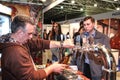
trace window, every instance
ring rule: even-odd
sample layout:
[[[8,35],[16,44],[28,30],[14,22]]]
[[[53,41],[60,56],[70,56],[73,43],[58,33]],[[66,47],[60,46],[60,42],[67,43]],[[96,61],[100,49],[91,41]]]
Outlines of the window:
[[[10,27],[10,17],[6,15],[2,14],[0,14],[0,36],[11,32]]]

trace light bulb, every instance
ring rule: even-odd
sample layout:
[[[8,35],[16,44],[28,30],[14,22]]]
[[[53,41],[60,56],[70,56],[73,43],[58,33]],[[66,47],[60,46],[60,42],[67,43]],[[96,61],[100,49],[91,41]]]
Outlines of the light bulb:
[[[118,8],[117,6],[116,10],[120,10],[119,6]]]
[[[94,7],[97,7],[97,4],[95,2]]]
[[[72,0],[71,3],[74,4],[75,2],[76,1]]]

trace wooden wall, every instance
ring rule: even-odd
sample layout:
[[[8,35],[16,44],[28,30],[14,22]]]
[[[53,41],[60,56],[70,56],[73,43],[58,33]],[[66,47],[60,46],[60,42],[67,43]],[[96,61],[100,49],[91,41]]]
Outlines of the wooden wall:
[[[11,18],[13,19],[15,15],[22,15],[20,14],[25,15],[31,16],[30,15],[30,10],[29,12],[30,8],[28,5],[19,4],[11,3],[4,3],[6,2],[2,3],[2,4],[11,8],[12,10]]]

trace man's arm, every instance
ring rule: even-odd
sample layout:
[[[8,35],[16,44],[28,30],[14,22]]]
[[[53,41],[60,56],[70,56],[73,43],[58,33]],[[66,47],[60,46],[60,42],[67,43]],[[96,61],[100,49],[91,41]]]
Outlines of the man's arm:
[[[50,41],[50,48],[62,47],[67,48],[73,48],[74,46],[73,42],[69,39],[66,40],[62,42],[58,41]]]
[[[45,49],[54,48],[64,47],[65,48],[73,48],[74,46],[74,45],[70,39],[68,39],[62,42],[60,41],[54,41],[50,40],[52,41],[40,39],[32,39],[30,40],[29,40],[27,45],[28,45],[31,51],[37,51]]]
[[[104,40],[104,44],[106,48],[111,49],[110,42],[110,40],[108,36],[105,36],[103,42]]]

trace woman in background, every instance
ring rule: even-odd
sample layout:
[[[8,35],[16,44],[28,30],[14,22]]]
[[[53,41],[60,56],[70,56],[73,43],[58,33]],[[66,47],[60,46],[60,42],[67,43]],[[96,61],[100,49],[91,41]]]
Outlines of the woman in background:
[[[65,39],[65,38],[61,30],[61,25],[55,22],[54,21],[52,28],[51,34],[49,39],[52,40],[60,41],[64,41]],[[64,49],[61,50],[60,48],[53,48],[55,49],[51,49],[52,55],[52,61],[60,61],[63,55],[62,53],[64,52],[62,52],[63,50]],[[62,54],[62,55],[61,56],[61,54]]]

